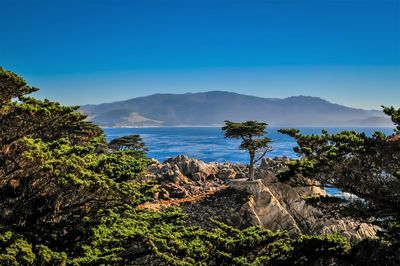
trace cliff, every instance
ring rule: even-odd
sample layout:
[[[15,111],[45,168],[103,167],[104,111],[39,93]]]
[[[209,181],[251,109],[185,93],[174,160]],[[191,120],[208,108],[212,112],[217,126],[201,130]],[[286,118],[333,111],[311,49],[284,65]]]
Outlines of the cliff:
[[[158,192],[154,194],[155,202],[140,206],[141,208],[156,209],[164,208],[173,205],[179,205],[189,216],[191,224],[207,228],[212,227],[211,218],[239,228],[255,225],[273,230],[286,230],[290,234],[322,234],[341,233],[353,242],[357,242],[365,238],[375,236],[379,228],[373,225],[360,222],[350,217],[340,217],[333,210],[331,213],[307,202],[307,198],[316,197],[326,197],[326,192],[318,187],[318,183],[307,179],[302,180],[303,186],[295,186],[287,182],[281,182],[276,176],[277,172],[283,170],[287,162],[286,158],[264,159],[256,172],[257,179],[253,181],[246,181],[246,169],[245,165],[226,163],[211,163],[207,164],[199,160],[180,155],[161,163],[156,162],[148,168],[147,177],[158,181]]]

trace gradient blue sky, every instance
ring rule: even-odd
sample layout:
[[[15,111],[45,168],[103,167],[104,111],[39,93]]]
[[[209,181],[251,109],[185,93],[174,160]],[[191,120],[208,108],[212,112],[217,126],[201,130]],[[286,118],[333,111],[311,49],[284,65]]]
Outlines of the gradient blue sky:
[[[320,0],[316,1],[288,0],[253,1],[249,0],[217,0],[211,1],[179,0],[83,0],[79,1],[9,0],[0,0],[1,10],[0,65],[23,76],[30,84],[41,88],[38,96],[60,101],[65,104],[79,104],[108,102],[157,93],[176,93],[215,90],[231,91],[265,97],[284,97],[296,95],[318,96],[333,102],[356,107],[377,109],[381,104],[400,106],[400,0]]]

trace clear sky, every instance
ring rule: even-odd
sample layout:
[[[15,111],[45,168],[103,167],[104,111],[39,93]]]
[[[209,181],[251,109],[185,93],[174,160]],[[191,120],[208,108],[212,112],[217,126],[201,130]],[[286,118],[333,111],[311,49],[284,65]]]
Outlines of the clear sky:
[[[238,0],[64,0],[0,0],[0,26],[0,65],[21,75],[32,85],[42,88],[38,96],[60,101],[65,104],[79,104],[108,102],[157,93],[176,93],[215,90],[231,91],[265,97],[284,97],[296,95],[318,96],[333,102],[356,107],[378,109],[381,104],[400,106],[400,0]]]

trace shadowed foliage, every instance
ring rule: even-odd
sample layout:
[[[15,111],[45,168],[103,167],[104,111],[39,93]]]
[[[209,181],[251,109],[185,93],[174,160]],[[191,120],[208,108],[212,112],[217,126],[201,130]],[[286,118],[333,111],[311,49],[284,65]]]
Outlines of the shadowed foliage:
[[[383,107],[384,112],[391,117],[396,126],[395,133],[388,136],[381,132],[376,132],[371,136],[353,131],[346,131],[330,134],[323,130],[321,135],[304,135],[295,129],[283,129],[279,131],[296,139],[298,146],[294,149],[302,158],[293,161],[288,170],[279,176],[284,179],[289,179],[297,175],[303,175],[318,180],[324,185],[338,188],[344,192],[348,192],[358,197],[357,204],[352,204],[352,214],[356,219],[377,224],[383,228],[382,235],[386,241],[387,247],[379,250],[392,250],[391,256],[397,257],[396,261],[400,260],[400,214],[399,210],[400,200],[400,137],[399,124],[400,110],[393,107]]]
[[[287,233],[252,227],[240,230],[214,220],[214,229],[208,230],[189,225],[186,217],[179,208],[171,208],[161,211],[149,211],[136,208],[138,204],[151,201],[156,188],[152,180],[144,181],[143,174],[150,161],[145,155],[142,140],[135,136],[120,139],[109,148],[102,130],[94,124],[84,121],[85,116],[76,112],[77,107],[68,107],[46,100],[41,101],[27,96],[38,89],[27,86],[24,80],[13,73],[0,69],[0,265],[307,265],[348,264],[358,257],[365,261],[366,256],[361,250],[387,250],[388,245],[377,241],[366,242],[357,249],[351,248],[347,239],[340,235],[304,236],[289,238]],[[263,137],[266,123],[248,122],[244,124],[245,132],[252,137],[243,136],[243,140],[251,140],[255,143],[243,141],[241,148],[255,152],[267,147],[269,140]],[[231,122],[228,137],[239,136],[237,124]],[[382,255],[382,262],[392,253]]]

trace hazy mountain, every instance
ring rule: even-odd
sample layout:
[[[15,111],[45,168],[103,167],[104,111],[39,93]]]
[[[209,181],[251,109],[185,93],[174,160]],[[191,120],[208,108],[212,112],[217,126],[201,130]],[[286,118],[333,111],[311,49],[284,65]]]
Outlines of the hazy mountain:
[[[171,94],[157,94],[123,101],[93,105],[86,105],[81,107],[80,111],[89,115],[88,119],[104,127],[130,127],[153,126],[181,126],[185,125],[196,126],[217,126],[222,125],[224,120],[240,121],[249,120],[265,121],[272,126],[391,126],[391,122],[381,111],[357,109],[331,103],[318,97],[296,96],[283,99],[266,98],[244,95],[230,92],[213,91],[201,93]]]

